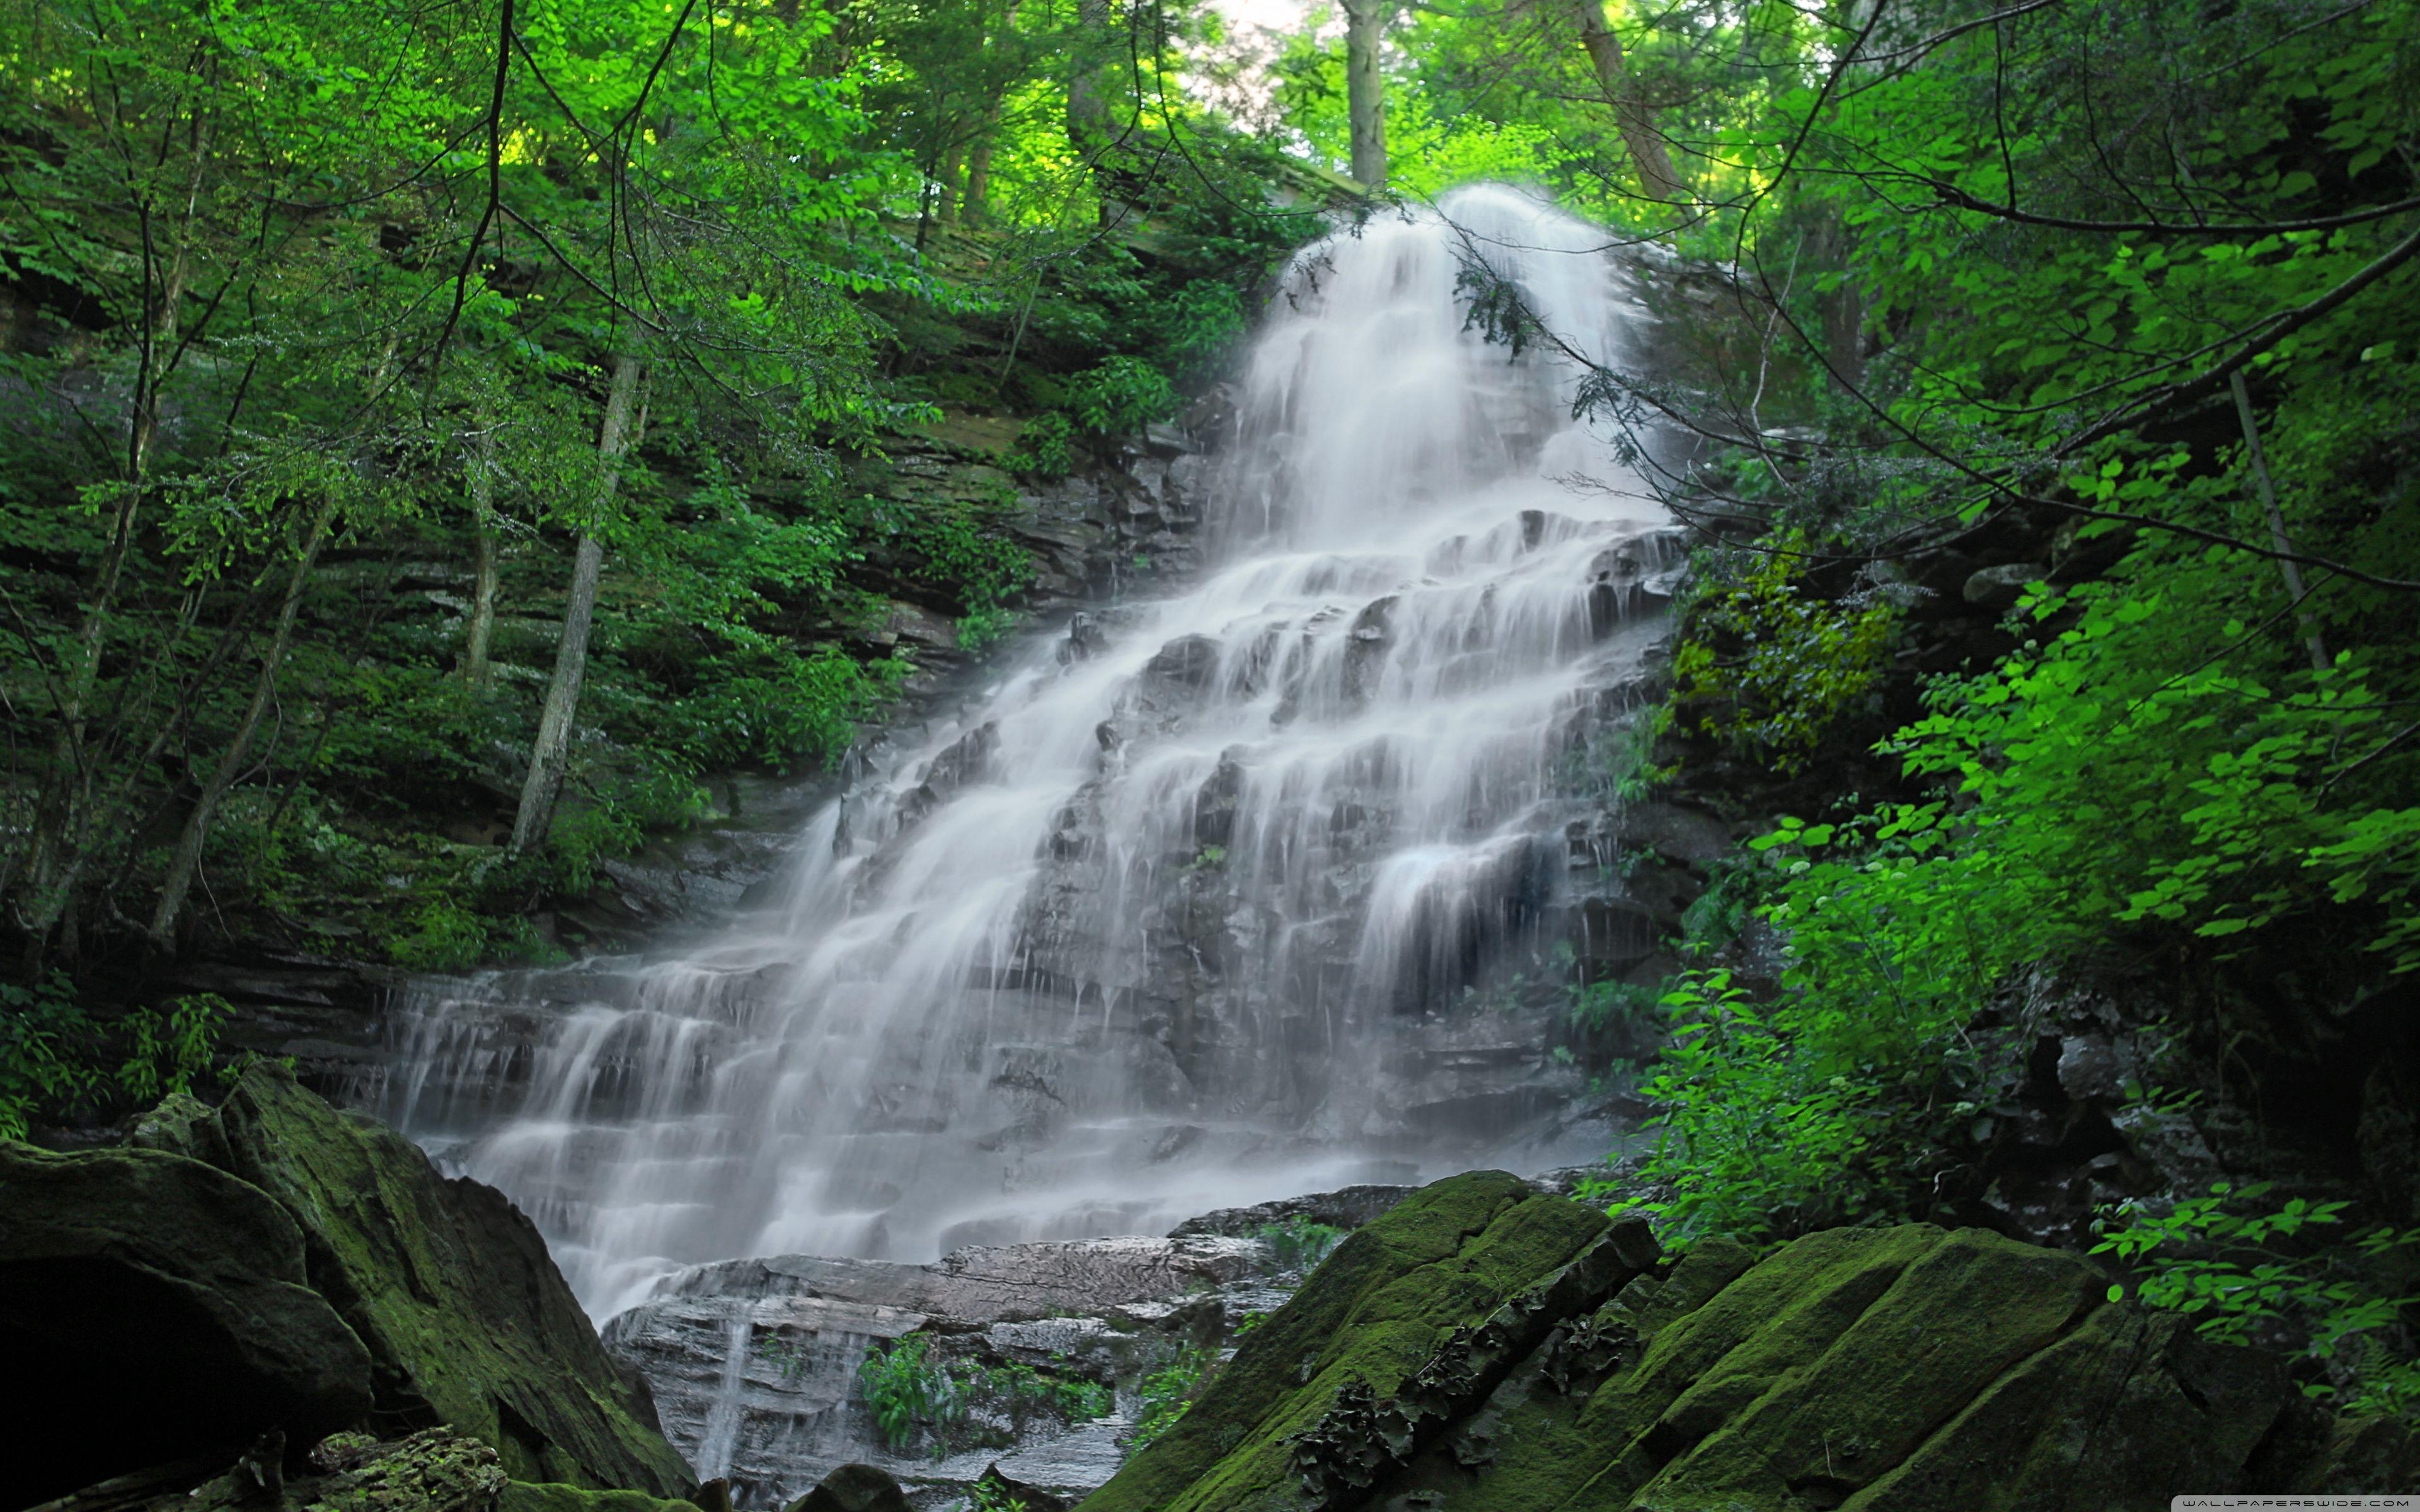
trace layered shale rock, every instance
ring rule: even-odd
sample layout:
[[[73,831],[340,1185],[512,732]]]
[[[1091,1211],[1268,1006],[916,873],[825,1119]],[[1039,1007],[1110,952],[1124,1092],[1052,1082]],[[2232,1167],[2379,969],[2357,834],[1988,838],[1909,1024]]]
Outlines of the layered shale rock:
[[[938,1492],[973,1483],[998,1461],[1003,1473],[1046,1493],[1081,1495],[1108,1480],[1125,1458],[1120,1439],[1132,1423],[1113,1406],[1143,1373],[1188,1348],[1216,1348],[1234,1313],[1278,1306],[1268,1246],[1253,1238],[1191,1235],[1171,1239],[1125,1238],[968,1248],[931,1265],[789,1256],[703,1265],[666,1280],[648,1301],[614,1318],[605,1328],[606,1348],[649,1380],[669,1434],[705,1475],[727,1479],[741,1505],[778,1506],[849,1463],[863,1463]],[[1022,1382],[1007,1400],[970,1400],[949,1434],[895,1442],[880,1432],[859,1375],[869,1353],[912,1335],[922,1341],[929,1371]],[[1107,1415],[1089,1420],[1053,1407],[1085,1387]]]

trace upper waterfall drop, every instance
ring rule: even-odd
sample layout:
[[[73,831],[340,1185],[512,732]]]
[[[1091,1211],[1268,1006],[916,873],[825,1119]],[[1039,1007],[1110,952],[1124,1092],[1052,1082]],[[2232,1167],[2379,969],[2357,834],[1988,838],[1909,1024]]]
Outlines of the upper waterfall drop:
[[[1385,212],[1298,254],[1252,349],[1209,505],[1214,565],[1187,592],[1105,609],[1065,638],[1036,641],[958,721],[861,780],[811,821],[783,903],[677,958],[421,984],[398,1017],[401,1053],[382,1111],[457,1167],[504,1189],[540,1222],[586,1306],[606,1317],[677,1265],[782,1252],[923,1259],[963,1243],[1150,1230],[1206,1208],[1359,1180],[1421,1179],[1533,1140],[1557,1094],[1540,1031],[1472,1010],[1469,993],[1534,952],[1567,885],[1572,754],[1630,685],[1656,634],[1634,590],[1657,564],[1666,517],[1606,439],[1573,418],[1574,365],[1538,344],[1516,356],[1468,330],[1460,280],[1473,252],[1519,286],[1541,322],[1579,351],[1620,354],[1641,320],[1599,231],[1507,188],[1454,193],[1438,212]],[[1601,1152],[1528,1148],[1534,1165]]]

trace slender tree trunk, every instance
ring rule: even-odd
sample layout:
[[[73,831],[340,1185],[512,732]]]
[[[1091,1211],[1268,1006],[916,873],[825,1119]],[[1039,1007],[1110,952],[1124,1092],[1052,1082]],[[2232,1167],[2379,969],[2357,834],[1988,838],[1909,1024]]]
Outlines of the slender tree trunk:
[[[960,218],[960,190],[965,148],[962,144],[953,146],[943,155],[939,165],[938,221],[945,226],[956,226]]]
[[[996,25],[987,28],[984,46],[986,64],[984,87],[987,100],[975,136],[969,147],[962,213],[968,224],[980,224],[989,218],[988,194],[996,141],[1001,122],[1003,101],[992,58],[1001,38],[1014,31],[1019,0],[1008,0]]]
[[[31,906],[21,911],[39,952],[43,937],[67,906],[67,872],[83,870],[72,839],[90,787],[85,748],[91,701],[99,687],[115,602],[147,489],[148,466],[158,431],[161,387],[174,363],[180,314],[206,174],[208,132],[197,121],[190,147],[194,159],[174,252],[146,291],[153,302],[143,312],[135,386],[128,425],[124,486],[112,520],[111,533],[85,612],[58,712],[60,726],[37,807],[24,877]]]
[[[314,513],[305,541],[292,570],[269,647],[264,654],[254,694],[243,716],[183,828],[147,932],[153,948],[165,954],[174,954],[177,922],[198,869],[204,842],[219,804],[250,763],[253,743],[268,710],[275,703],[277,680],[290,643],[299,608],[324,541],[334,509],[333,501],[322,501]]]
[[[580,536],[557,656],[508,851],[518,856],[544,841],[567,768],[568,748],[582,687],[603,556],[603,546],[592,528]],[[597,446],[601,468],[595,513],[601,517],[618,486],[618,462],[631,442],[632,417],[642,363],[634,354],[616,355]]]
[[[1347,48],[1346,75],[1350,128],[1352,177],[1373,190],[1384,186],[1388,173],[1384,82],[1380,65],[1383,37],[1390,0],[1344,0]]]
[[[1850,268],[1855,237],[1838,213],[1826,210],[1818,217],[1810,248],[1818,272],[1838,272],[1840,280],[1826,290],[1819,281],[1816,303],[1828,363],[1839,378],[1852,387],[1862,386],[1866,363],[1864,341],[1866,303]]]
[[[492,425],[483,425],[474,437],[468,481],[474,527],[475,568],[473,598],[467,625],[462,668],[465,684],[475,692],[486,693],[491,683],[490,652],[499,574],[499,544],[494,525],[494,440]]]
[[[1109,140],[1109,111],[1099,77],[1102,60],[1110,39],[1110,0],[1077,0],[1078,34],[1067,87],[1066,128],[1070,142],[1079,155],[1091,155]]]
[[[1621,42],[1606,23],[1602,0],[1568,0],[1583,44],[1590,58],[1600,89],[1614,111],[1620,130],[1639,176],[1642,192],[1651,198],[1677,204],[1692,203],[1690,191],[1675,170],[1651,108],[1640,99],[1629,73]]]
[[[2291,559],[2294,549],[2278,504],[2246,385],[2240,369],[2229,374],[2231,389],[2247,449],[2247,455],[2263,507],[2283,579],[2298,619],[2314,670],[2324,672],[2333,665],[2315,618],[2304,606],[2306,591],[2297,563]]]
[[[980,225],[989,219],[988,192],[994,149],[993,137],[998,126],[997,110],[985,121],[980,135],[970,148],[965,189],[961,208],[963,218],[970,224]]]

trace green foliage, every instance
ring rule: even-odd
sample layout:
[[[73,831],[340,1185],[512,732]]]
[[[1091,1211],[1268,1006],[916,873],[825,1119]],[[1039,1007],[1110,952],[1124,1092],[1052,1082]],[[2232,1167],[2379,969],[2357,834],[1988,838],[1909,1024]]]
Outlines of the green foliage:
[[[879,1433],[892,1452],[906,1452],[920,1429],[932,1435],[936,1456],[966,1442],[992,1436],[970,1431],[970,1413],[981,1411],[1007,1419],[1009,1439],[1023,1434],[1028,1419],[1039,1413],[1068,1424],[1102,1418],[1114,1411],[1114,1397],[1109,1386],[1079,1376],[1053,1374],[1016,1361],[988,1365],[981,1361],[940,1356],[925,1335],[910,1335],[870,1351],[859,1371],[860,1381]]]
[[[864,1396],[883,1443],[894,1452],[905,1452],[920,1425],[952,1423],[959,1413],[946,1367],[929,1355],[930,1339],[920,1334],[894,1340],[888,1349],[876,1345],[860,1366],[859,1377]]]
[[[1964,1006],[1941,994],[1912,1002],[1889,996],[1876,1002],[1803,993],[1761,1005],[1724,970],[1687,972],[1663,995],[1673,1041],[1640,1091],[1659,1107],[1658,1142],[1642,1173],[1671,1195],[1652,1209],[1662,1228],[1681,1242],[1709,1233],[1771,1237],[1896,1211],[1905,1177],[1943,1124],[1928,1094],[1971,1072],[1971,1057],[1958,1038]]]
[[[1787,819],[1750,847],[1766,858],[1762,914],[1788,941],[1779,995],[1754,1005],[1721,974],[1693,978],[1667,1000],[1680,1041],[1646,1091],[1664,1108],[1665,1145],[1652,1167],[1679,1193],[1666,1221],[1690,1234],[1730,1226],[1761,1232],[1895,1211],[1915,1188],[1927,1151],[1964,1115],[1978,1076],[1966,1026],[2009,974],[2029,962],[2072,960],[2123,945],[2147,954],[2188,947],[2225,960],[2288,920],[2324,938],[2360,942],[2381,969],[2401,973],[2415,964],[2409,902],[2420,866],[2410,812],[2394,791],[2361,777],[2346,751],[2390,717],[2359,661],[2276,677],[2222,653],[2178,671],[2170,650],[2179,628],[2223,616],[2246,585],[2240,564],[2218,554],[2191,568],[2169,568],[2155,591],[2121,580],[2031,605],[2037,620],[2068,625],[1983,674],[1935,685],[1928,716],[1885,745],[1940,796],[1881,806],[1837,824]],[[2246,627],[2228,617],[2224,632],[2240,644]]]
[[[2393,1273],[2399,1253],[2420,1245],[2420,1229],[2397,1231],[2383,1226],[2319,1245],[2317,1230],[2336,1228],[2350,1204],[2293,1198],[2269,1208],[2267,1181],[2238,1188],[2221,1181],[2205,1197],[2183,1199],[2158,1211],[2132,1201],[2104,1215],[2094,1254],[2108,1254],[2134,1273],[2139,1301],[2192,1316],[2200,1334],[2229,1344],[2276,1343],[2280,1328],[2301,1338],[2300,1351],[2323,1365],[2327,1379],[2304,1382],[2305,1395],[2335,1398],[2338,1407],[2356,1413],[2420,1414],[2420,1367],[2403,1315],[2420,1297],[2386,1297],[2373,1289],[2381,1274]],[[2113,1302],[2126,1288],[2112,1287]],[[2247,1203],[2269,1211],[2242,1211]]]
[[[1066,476],[1077,465],[1074,424],[1065,413],[1054,410],[1033,417],[1021,426],[1016,443],[1003,461],[1011,471],[1047,480],[1055,480]]]
[[[1673,656],[1674,700],[1699,731],[1791,771],[1800,770],[1832,724],[1861,702],[1885,668],[1896,630],[1897,611],[1885,600],[1836,605],[1809,596],[1795,580],[1806,540],[1795,533],[1783,536],[1732,585],[1701,591],[1687,613],[1687,636]]]
[[[1115,355],[1068,381],[1068,409],[1076,421],[1087,431],[1102,435],[1140,430],[1144,424],[1171,418],[1178,407],[1178,394],[1170,378],[1157,367],[1140,358]]]
[[[33,988],[0,982],[0,1138],[24,1139],[31,1120],[46,1109],[70,1107],[85,1099],[100,1077],[88,1056],[93,1026],[74,998],[73,986],[62,973],[54,973]]]
[[[147,1105],[171,1094],[187,1091],[212,1070],[218,1055],[217,1037],[232,1006],[215,994],[200,994],[171,999],[163,1012],[145,1006],[131,1010],[116,1026],[127,1042],[127,1054],[115,1073],[116,1086],[138,1105]]]
[[[1155,44],[1130,47],[1048,8],[814,4],[736,16],[587,0],[514,17],[514,45],[498,60],[494,9],[443,17],[370,1],[306,10],[274,0],[239,15],[21,0],[0,62],[0,270],[12,298],[0,445],[0,589],[21,610],[0,629],[0,722],[22,759],[0,780],[7,903],[35,963],[54,948],[105,953],[159,896],[187,796],[232,754],[240,776],[201,825],[209,906],[185,909],[185,929],[438,969],[552,952],[519,917],[599,886],[606,863],[712,813],[701,779],[739,766],[785,773],[832,761],[907,681],[906,656],[869,651],[893,594],[957,618],[960,647],[979,651],[1007,633],[1032,569],[998,501],[876,504],[861,497],[886,443],[929,426],[941,405],[1033,414],[1019,467],[1048,477],[1076,467],[1078,427],[1121,429],[1166,415],[1242,329],[1249,289],[1315,213],[1272,211],[1254,175],[1268,154],[1155,80],[1201,24],[1185,4],[1154,14]],[[566,789],[540,856],[502,856],[581,536],[606,548]],[[609,463],[597,449],[608,372],[639,362],[638,444]],[[1128,109],[1114,162],[1070,135],[1071,80]],[[1095,179],[1145,177],[1150,224],[1112,225]],[[301,584],[291,642],[265,668],[258,654],[287,582]],[[243,722],[258,688],[274,715],[256,731]]]
[[[1318,1266],[1346,1236],[1346,1230],[1315,1222],[1298,1214],[1279,1223],[1262,1226],[1254,1236],[1268,1245],[1280,1270],[1307,1273]]]
[[[1032,566],[1030,553],[1002,529],[1008,501],[975,506],[939,501],[903,512],[877,505],[873,512],[886,538],[910,556],[910,574],[919,581],[945,592],[975,614],[998,610],[1032,579]]]
[[[1187,1346],[1158,1368],[1145,1375],[1139,1385],[1140,1403],[1136,1423],[1127,1439],[1131,1450],[1138,1454],[1175,1426],[1202,1393],[1218,1365],[1218,1356],[1211,1351]]]
[[[136,1007],[113,1021],[95,1019],[78,1003],[73,985],[64,973],[54,971],[31,987],[0,982],[0,1139],[25,1139],[35,1119],[58,1121],[105,1109],[144,1108],[173,1093],[190,1090],[218,1072],[218,1034],[230,1006],[214,994],[193,995],[170,1000],[162,1008]]]
[[[978,1481],[970,1489],[967,1512],[1027,1512],[1028,1504],[992,1481]]]
[[[1660,701],[1625,716],[1614,726],[1610,740],[1604,743],[1603,779],[1616,800],[1625,803],[1643,802],[1673,776],[1672,768],[1656,764],[1657,745],[1671,727],[1674,716],[1670,702]]]
[[[1572,985],[1569,989],[1568,1017],[1574,1026],[1584,1032],[1594,1033],[1650,1016],[1664,995],[1655,988],[1609,979]]]

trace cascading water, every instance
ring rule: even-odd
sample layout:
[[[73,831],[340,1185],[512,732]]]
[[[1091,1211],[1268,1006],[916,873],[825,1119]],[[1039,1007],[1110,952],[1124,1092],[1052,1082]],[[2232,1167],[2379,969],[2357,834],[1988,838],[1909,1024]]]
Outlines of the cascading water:
[[[1298,256],[1252,353],[1209,508],[1215,565],[1189,593],[1080,617],[1065,639],[1039,643],[963,718],[814,817],[785,902],[677,958],[423,984],[399,1015],[402,1047],[382,1111],[460,1169],[504,1188],[546,1228],[584,1304],[602,1318],[677,1264],[782,1252],[923,1259],[963,1242],[1146,1231],[1198,1211],[1357,1180],[1410,1180],[1476,1164],[1529,1136],[1549,1104],[1539,1037],[1493,1026],[1472,995],[1555,908],[1568,863],[1566,780],[1575,748],[1655,640],[1632,590],[1655,566],[1665,517],[1603,439],[1572,419],[1573,367],[1536,345],[1516,357],[1467,331],[1457,279],[1472,246],[1576,349],[1618,354],[1640,318],[1597,233],[1508,189],[1454,193],[1443,214],[1382,215]]]

